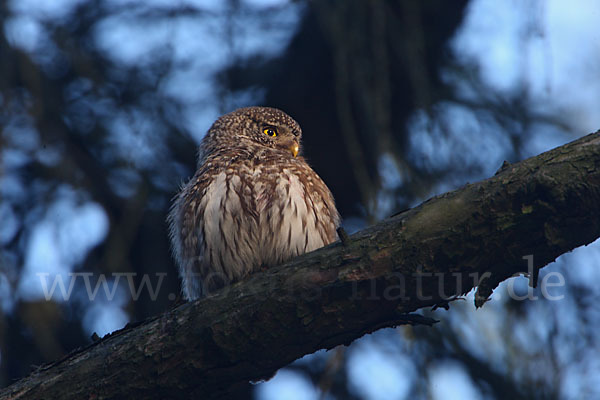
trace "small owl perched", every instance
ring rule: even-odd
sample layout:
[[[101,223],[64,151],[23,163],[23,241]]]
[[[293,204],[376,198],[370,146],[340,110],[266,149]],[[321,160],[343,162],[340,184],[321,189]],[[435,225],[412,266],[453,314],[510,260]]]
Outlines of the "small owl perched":
[[[300,149],[301,129],[296,121],[278,109],[262,107],[240,108],[217,119],[201,142],[196,173],[175,198],[168,219],[173,250],[179,268],[185,299],[196,299],[231,282],[237,281],[262,268],[277,265],[295,256],[319,248],[336,240],[340,219],[331,193],[325,184],[298,153]]]

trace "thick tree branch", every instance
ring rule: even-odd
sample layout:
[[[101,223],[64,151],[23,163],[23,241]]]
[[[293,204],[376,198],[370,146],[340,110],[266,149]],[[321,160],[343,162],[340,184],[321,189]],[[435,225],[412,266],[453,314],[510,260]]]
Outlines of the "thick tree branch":
[[[129,397],[160,398],[215,398],[229,394],[247,383],[271,376],[277,369],[302,356],[320,349],[348,343],[368,332],[398,324],[422,322],[406,314],[468,291],[479,283],[479,277],[486,277],[479,286],[477,303],[481,304],[499,282],[526,268],[524,256],[533,255],[534,267],[542,267],[560,255],[600,237],[600,131],[566,145],[516,164],[504,166],[494,177],[433,198],[417,207],[351,236],[345,244],[338,243],[308,254],[227,288],[215,296],[184,305],[139,325],[121,330],[52,364],[40,368],[31,375],[0,392],[0,399],[35,398],[61,398],[65,399]]]

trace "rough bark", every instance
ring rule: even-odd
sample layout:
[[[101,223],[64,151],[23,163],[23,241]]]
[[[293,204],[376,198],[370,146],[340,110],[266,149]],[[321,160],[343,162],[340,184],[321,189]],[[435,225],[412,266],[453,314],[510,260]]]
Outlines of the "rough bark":
[[[400,324],[430,322],[408,313],[466,292],[479,284],[476,302],[481,305],[497,284],[528,266],[523,256],[532,255],[536,269],[546,265],[562,254],[600,238],[600,131],[520,163],[503,166],[494,177],[433,198],[420,205],[327,247],[305,255],[227,288],[215,296],[186,304],[138,325],[125,328],[38,370],[0,392],[0,399],[34,398],[95,399],[122,397],[155,399],[199,397],[203,399],[225,397],[243,385],[271,376],[277,369],[302,356],[320,349],[348,343],[368,332]]]

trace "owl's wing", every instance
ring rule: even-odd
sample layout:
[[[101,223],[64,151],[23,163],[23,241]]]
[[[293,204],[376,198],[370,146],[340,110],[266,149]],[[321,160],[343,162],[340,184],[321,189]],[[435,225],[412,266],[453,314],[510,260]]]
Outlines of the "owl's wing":
[[[307,203],[309,203],[309,209],[313,211],[316,222],[316,228],[323,239],[325,245],[332,243],[338,239],[337,229],[340,225],[341,219],[336,207],[332,193],[321,178],[307,165],[308,171],[305,173],[311,178],[312,184],[308,186],[307,195]]]
[[[174,199],[167,219],[169,226],[169,233],[172,245],[172,251],[179,269],[179,274],[182,281],[182,290],[186,300],[193,300],[203,296],[202,282],[200,278],[204,255],[204,241],[202,225],[203,211],[200,201],[208,184],[207,180],[194,177],[186,184]]]

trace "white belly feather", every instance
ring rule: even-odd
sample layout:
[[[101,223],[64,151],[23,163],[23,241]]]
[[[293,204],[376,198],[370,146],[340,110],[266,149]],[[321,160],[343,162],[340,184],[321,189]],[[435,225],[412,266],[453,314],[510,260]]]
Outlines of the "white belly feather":
[[[236,280],[261,267],[276,265],[295,256],[321,247],[325,244],[316,227],[317,222],[315,214],[308,211],[306,201],[312,201],[301,181],[287,169],[283,169],[274,182],[269,185],[266,180],[253,179],[254,187],[244,187],[244,180],[238,175],[241,171],[228,170],[219,174],[210,185],[202,201],[205,203],[203,222],[205,244],[203,262],[209,264],[216,273],[226,274],[229,279]],[[256,177],[262,173],[259,167],[255,169],[243,171]],[[253,209],[253,215],[247,212],[248,207]]]

